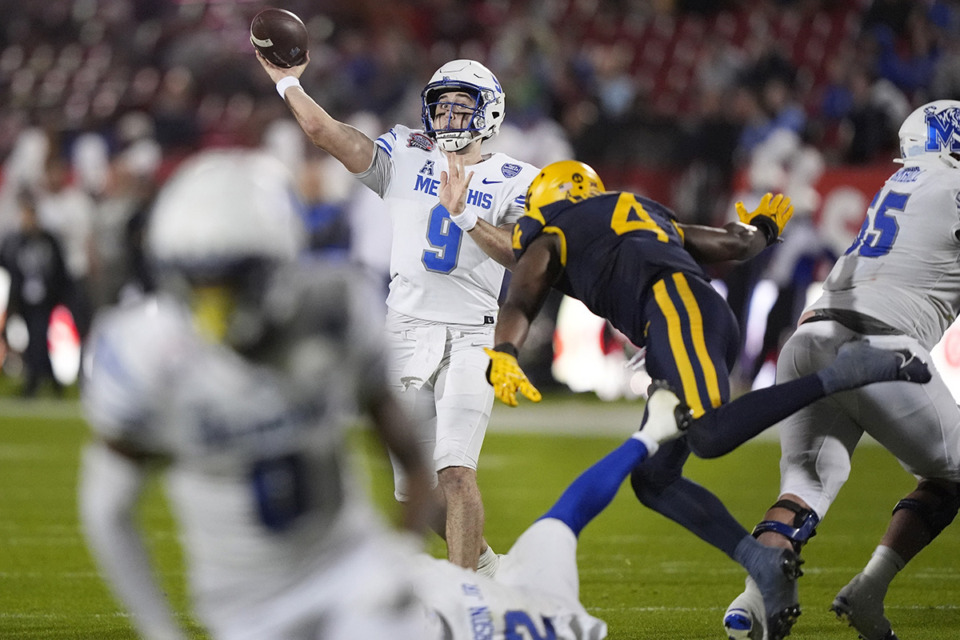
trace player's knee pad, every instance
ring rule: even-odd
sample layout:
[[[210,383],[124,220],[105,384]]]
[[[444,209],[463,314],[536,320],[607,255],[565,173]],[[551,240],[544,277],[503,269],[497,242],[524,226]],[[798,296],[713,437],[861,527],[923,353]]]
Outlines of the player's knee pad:
[[[772,520],[765,520],[759,523],[752,532],[753,537],[759,537],[762,533],[770,531],[780,534],[789,539],[795,552],[799,554],[802,547],[809,539],[815,535],[820,519],[814,511],[803,507],[794,501],[782,499],[775,503],[772,508],[782,508],[790,510],[795,514],[792,524],[787,524]]]
[[[893,514],[902,509],[910,510],[918,516],[928,529],[931,539],[939,535],[955,518],[960,508],[960,486],[954,484],[950,489],[939,484],[924,480],[919,483],[917,490],[934,495],[934,500],[926,501],[908,497],[901,499],[893,509]]]

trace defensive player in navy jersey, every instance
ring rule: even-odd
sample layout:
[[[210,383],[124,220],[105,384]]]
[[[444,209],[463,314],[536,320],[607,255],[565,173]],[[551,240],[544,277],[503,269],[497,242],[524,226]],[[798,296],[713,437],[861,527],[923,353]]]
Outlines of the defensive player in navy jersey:
[[[793,211],[788,197],[767,194],[753,213],[737,203],[739,221],[720,228],[681,224],[666,207],[631,193],[606,192],[599,176],[586,164],[568,160],[546,166],[531,184],[526,196],[526,213],[514,227],[513,247],[519,259],[498,322],[488,375],[498,399],[515,406],[517,390],[533,400],[539,396],[516,362],[516,355],[550,288],[555,286],[613,324],[635,344],[646,348],[646,369],[654,379],[666,381],[688,405],[690,425],[684,437],[664,445],[661,452],[632,473],[632,485],[640,502],[677,522],[730,556],[747,570],[762,591],[771,639],[786,636],[799,613],[796,587],[799,559],[792,549],[765,548],[736,521],[715,495],[681,475],[683,466],[691,451],[703,459],[723,455],[784,417],[825,395],[882,380],[929,380],[927,366],[908,351],[883,351],[860,341],[842,347],[836,359],[818,371],[784,384],[753,392],[730,402],[729,371],[736,358],[740,330],[724,298],[711,287],[699,263],[750,259],[776,240]]]

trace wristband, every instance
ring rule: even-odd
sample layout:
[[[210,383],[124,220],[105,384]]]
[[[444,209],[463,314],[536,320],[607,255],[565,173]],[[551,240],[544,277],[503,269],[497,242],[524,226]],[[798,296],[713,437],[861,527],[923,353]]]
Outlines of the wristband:
[[[750,220],[750,224],[758,228],[765,236],[767,246],[774,244],[777,240],[779,236],[779,230],[775,221],[768,216],[761,214],[755,216]]]
[[[493,347],[493,351],[505,353],[514,357],[517,358],[519,354],[518,350],[516,346],[509,342],[502,342]]]
[[[468,232],[476,226],[478,222],[478,216],[474,211],[466,209],[460,214],[456,215],[450,214],[451,220],[459,227],[463,230]]]
[[[276,88],[281,98],[285,98],[285,91],[289,88],[295,86],[299,87],[301,86],[298,78],[293,76],[285,76],[276,83]]]
[[[478,221],[478,217],[476,213],[465,209],[461,214],[454,215],[449,212],[444,205],[439,204],[434,208],[441,213],[447,213],[451,220],[459,227],[463,230],[468,232],[474,228]]]

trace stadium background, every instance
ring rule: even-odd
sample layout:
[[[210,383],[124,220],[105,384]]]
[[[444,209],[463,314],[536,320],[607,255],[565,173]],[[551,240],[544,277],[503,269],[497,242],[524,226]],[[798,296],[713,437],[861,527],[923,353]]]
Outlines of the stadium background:
[[[429,0],[384,2],[289,1],[273,3],[298,13],[309,26],[312,61],[302,80],[309,93],[332,113],[375,136],[396,122],[419,123],[419,90],[439,64],[454,57],[478,58],[496,72],[507,94],[507,122],[492,146],[539,165],[570,155],[596,166],[610,189],[632,189],[671,205],[682,221],[720,224],[732,215],[731,201],[775,189],[787,191],[799,206],[792,233],[805,242],[805,250],[772,252],[751,266],[715,270],[716,284],[727,291],[744,329],[744,352],[736,382],[743,388],[766,382],[754,380],[787,334],[807,292],[858,230],[865,205],[892,168],[898,124],[911,109],[932,98],[960,98],[960,4],[954,0],[759,0],[619,0],[551,0],[539,2]],[[183,158],[202,147],[267,147],[299,174],[314,251],[349,256],[384,276],[387,235],[378,206],[337,164],[307,144],[251,53],[249,20],[265,3],[245,0],[56,0],[40,3],[0,0],[0,239],[17,226],[16,195],[24,190],[45,193],[52,157],[67,165],[69,188],[80,193],[55,232],[65,247],[80,247],[88,266],[75,275],[81,336],[91,310],[149,286],[136,242],[154,190]],[[562,301],[552,300],[523,359],[536,383],[556,389],[595,390],[605,397],[634,396],[643,385],[620,366],[631,348],[573,308],[569,328],[555,340],[553,328]],[[22,333],[15,324],[4,372],[16,380]],[[960,358],[942,351],[937,354],[952,377]],[[569,361],[552,368],[555,346]]]
[[[745,337],[739,388],[763,383],[762,366],[785,336],[797,305],[859,228],[865,205],[893,168],[900,120],[930,98],[960,99],[960,2],[937,0],[478,0],[276,1],[309,24],[312,62],[302,84],[332,114],[376,135],[396,122],[419,123],[419,90],[439,64],[456,56],[480,59],[497,74],[507,93],[507,117],[499,148],[539,164],[571,154],[595,166],[611,189],[633,189],[669,204],[683,221],[721,223],[732,211],[731,202],[775,187],[789,192],[800,205],[791,229],[811,249],[713,273],[741,315]],[[51,157],[63,160],[88,222],[89,271],[82,285],[94,309],[150,287],[135,243],[153,192],[185,156],[203,147],[264,146],[278,154],[300,177],[315,252],[337,257],[350,256],[383,274],[384,239],[377,204],[334,164],[307,145],[251,53],[247,25],[265,2],[179,0],[0,0],[0,240],[16,226],[15,195],[23,189],[45,192]],[[77,446],[86,437],[75,402],[54,400],[47,389],[40,401],[0,400],[0,638],[130,638],[129,625],[96,576],[80,538],[74,510]],[[632,429],[641,407],[619,400],[642,394],[643,381],[622,365],[633,351],[605,326],[562,300],[553,300],[550,314],[540,321],[523,365],[548,393],[545,404],[512,413],[498,406],[482,464],[490,540],[501,549],[537,514],[569,478]],[[623,496],[586,536],[582,554],[584,601],[621,638],[719,638],[719,616],[737,587],[737,568],[678,528],[637,510],[633,497]],[[824,612],[833,594],[868,557],[896,499],[909,489],[911,479],[876,447],[859,451],[854,476],[808,554],[804,611],[795,638],[852,638]],[[957,530],[953,527],[903,573],[887,601],[903,637],[939,639],[960,636]],[[693,477],[716,489],[743,523],[753,522],[776,492],[776,444],[760,440],[719,461],[691,464]],[[171,593],[183,608],[183,575],[168,515],[158,497],[143,515]],[[941,370],[957,377],[960,345],[952,330],[938,350]],[[0,394],[18,394],[17,353],[5,352]],[[390,483],[385,469],[373,468],[373,482]],[[771,330],[767,332],[766,309],[779,309]],[[555,347],[568,359],[553,368]]]

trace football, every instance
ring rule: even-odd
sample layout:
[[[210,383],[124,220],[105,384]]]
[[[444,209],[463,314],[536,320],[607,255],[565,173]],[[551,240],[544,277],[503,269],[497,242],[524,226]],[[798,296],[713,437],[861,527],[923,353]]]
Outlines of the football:
[[[299,17],[290,11],[276,8],[268,8],[259,12],[251,21],[250,36],[251,42],[267,61],[279,67],[288,68],[302,64],[306,59],[308,47],[308,35],[305,25]]]

